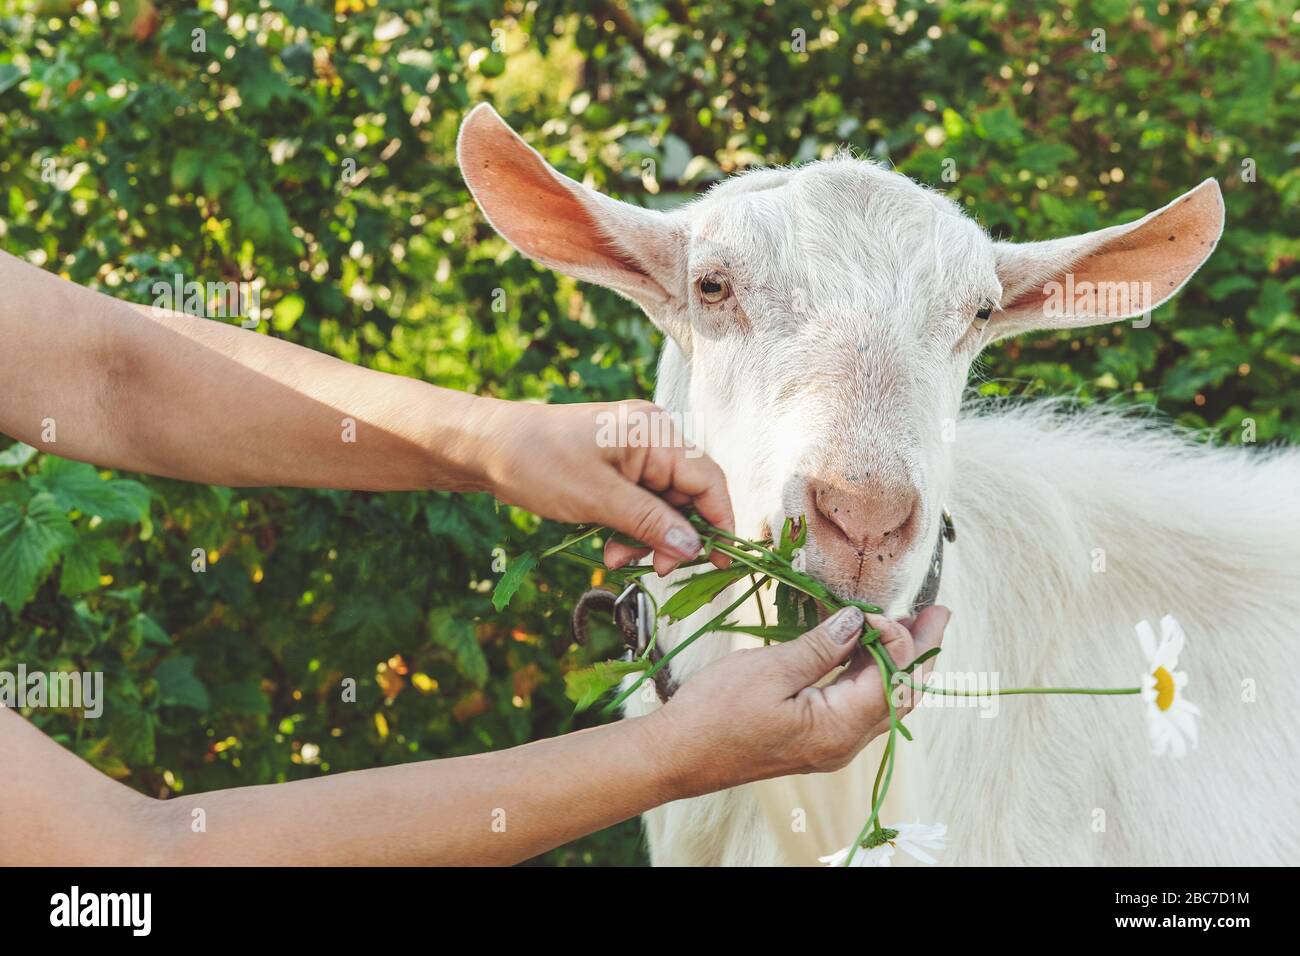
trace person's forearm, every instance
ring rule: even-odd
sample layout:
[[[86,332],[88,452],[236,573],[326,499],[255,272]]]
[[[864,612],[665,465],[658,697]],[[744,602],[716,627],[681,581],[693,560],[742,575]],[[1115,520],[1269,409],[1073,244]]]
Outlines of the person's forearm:
[[[422,489],[477,490],[485,488],[478,435],[496,402],[367,369],[270,337],[220,322],[130,304],[96,293],[0,253],[0,375],[6,389],[0,405],[0,431],[63,457],[201,482],[234,486],[261,485],[312,486],[364,490]]]
[[[156,819],[145,858],[168,865],[504,865],[516,863],[690,793],[689,774],[674,760],[668,724],[653,716],[620,722],[498,752],[353,772],[288,783],[220,791],[175,798],[154,804]],[[203,819],[203,830],[196,833],[195,820]]]
[[[937,606],[918,613],[911,632],[899,622],[846,607],[794,641],[725,655],[681,686],[667,705],[646,716],[494,753],[331,775],[308,780],[154,800],[103,775],[6,708],[0,709],[0,865],[68,864],[512,864],[662,804],[781,775],[839,770],[897,716],[884,697],[876,666],[848,666],[831,684],[823,683],[828,672],[851,661],[865,622],[882,631],[885,648],[899,667],[938,647],[949,612]]]

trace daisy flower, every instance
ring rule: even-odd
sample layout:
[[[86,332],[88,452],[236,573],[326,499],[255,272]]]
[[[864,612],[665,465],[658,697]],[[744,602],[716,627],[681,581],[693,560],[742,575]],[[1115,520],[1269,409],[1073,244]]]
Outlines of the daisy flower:
[[[1158,644],[1152,626],[1146,621],[1139,622],[1135,628],[1148,665],[1141,678],[1141,696],[1146,703],[1150,736],[1154,753],[1159,757],[1169,750],[1176,759],[1182,757],[1190,746],[1194,749],[1197,744],[1197,728],[1195,719],[1201,711],[1183,696],[1188,679],[1186,672],[1175,670],[1185,641],[1184,631],[1174,617],[1167,615],[1161,619],[1161,636]]]
[[[946,824],[931,825],[918,823],[900,824],[870,834],[862,845],[857,847],[848,866],[854,867],[889,867],[897,848],[901,849],[920,862],[933,865],[937,862],[926,850],[944,850],[946,843]],[[819,862],[829,866],[842,866],[855,847],[849,846],[828,856],[819,858]]]

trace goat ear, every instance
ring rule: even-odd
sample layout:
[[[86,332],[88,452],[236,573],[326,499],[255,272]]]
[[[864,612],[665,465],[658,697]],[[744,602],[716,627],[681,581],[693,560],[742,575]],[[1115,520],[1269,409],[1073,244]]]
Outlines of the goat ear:
[[[519,251],[552,269],[611,288],[636,302],[656,321],[685,283],[682,236],[666,214],[614,200],[559,173],[517,135],[486,102],[474,108],[462,122],[457,145],[458,162],[468,188],[491,225]]]
[[[1001,307],[988,326],[995,339],[1031,330],[1077,328],[1106,323],[1149,312],[1173,296],[1210,255],[1222,234],[1225,208],[1217,181],[1210,178],[1166,206],[1134,222],[1068,238],[1024,244],[1000,242],[995,245],[996,270],[1003,289]]]

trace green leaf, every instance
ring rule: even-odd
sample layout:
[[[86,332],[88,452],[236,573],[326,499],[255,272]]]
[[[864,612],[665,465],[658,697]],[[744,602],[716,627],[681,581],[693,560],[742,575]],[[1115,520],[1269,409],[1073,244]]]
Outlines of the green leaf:
[[[210,707],[210,699],[206,686],[194,673],[195,657],[185,655],[170,657],[160,662],[154,671],[154,676],[158,683],[160,700],[163,704],[190,708],[200,712],[206,712]]]
[[[941,648],[936,647],[930,649],[913,659],[910,663],[903,667],[897,669],[902,672],[910,672],[920,665],[936,656],[940,653]]]
[[[0,64],[0,94],[2,94],[18,83],[22,79],[24,75],[23,71],[17,66],[11,63]]]
[[[1023,137],[1023,127],[1012,109],[1005,107],[998,107],[979,113],[976,117],[976,128],[984,139],[1011,144],[1019,143]]]
[[[491,52],[479,63],[479,71],[482,76],[491,78],[499,76],[504,72],[506,64],[506,59],[503,54],[496,52]]]
[[[240,182],[232,189],[230,197],[230,211],[233,224],[238,234],[257,245],[267,241],[270,237],[271,225],[270,213],[259,195],[244,182]]]
[[[15,442],[14,444],[0,453],[0,468],[20,468],[28,463],[36,453],[36,449],[21,442]]]
[[[792,560],[794,552],[805,545],[808,531],[808,522],[804,516],[799,516],[799,531],[797,535],[793,534],[795,518],[787,517],[784,521],[777,546],[774,551],[787,561]]]
[[[130,775],[130,769],[122,759],[116,755],[104,753],[98,753],[88,760],[94,767],[113,779],[122,779]],[[107,741],[108,737],[103,739]]]
[[[1037,142],[1032,143],[1020,150],[1016,157],[1017,162],[1021,168],[1043,175],[1055,173],[1061,166],[1074,160],[1077,155],[1073,147],[1060,143]]]
[[[233,714],[256,716],[268,716],[271,712],[271,704],[266,694],[262,691],[260,681],[253,678],[235,681],[219,685],[211,690],[212,708]]]
[[[646,671],[650,665],[648,661],[636,660],[634,661],[613,661],[599,662],[589,667],[567,672],[564,677],[566,697],[575,702],[575,711],[584,711],[619,684],[626,675]]]
[[[1043,212],[1053,224],[1064,227],[1068,227],[1072,220],[1070,205],[1058,198],[1048,193],[1043,193],[1038,196],[1040,207]]]
[[[186,148],[178,149],[173,157],[171,169],[171,180],[173,190],[178,193],[188,192],[196,182],[205,162],[206,156],[205,151],[195,148]]]
[[[478,642],[472,622],[457,616],[453,609],[439,608],[429,616],[429,633],[435,643],[451,651],[462,674],[479,686],[485,683],[488,675],[487,661]]]
[[[311,78],[314,72],[313,46],[309,43],[295,43],[287,46],[280,52],[280,58],[289,74],[302,78]]]
[[[1256,277],[1247,275],[1235,274],[1224,277],[1211,284],[1207,292],[1210,299],[1217,302],[1222,300],[1238,292],[1254,289],[1258,281]]]
[[[127,764],[138,766],[153,764],[156,754],[155,744],[156,722],[153,715],[131,704],[122,702],[110,702],[109,731],[115,746]]]
[[[204,195],[213,199],[218,198],[241,181],[241,168],[237,160],[228,155],[221,155],[204,164],[201,175],[201,182]]]
[[[63,551],[74,539],[75,533],[62,508],[48,492],[35,495],[24,507],[9,501],[0,506],[0,602],[17,612],[32,599],[40,582],[52,568]]]
[[[64,549],[60,577],[60,594],[66,597],[76,596],[100,587],[101,562],[114,562],[120,560],[120,552],[113,540],[81,533]]]
[[[449,536],[463,541],[473,533],[463,502],[450,494],[437,494],[425,506],[426,526],[431,534]]]
[[[507,568],[494,590],[491,603],[498,612],[504,609],[509,603],[529,573],[537,565],[537,558],[533,553],[527,552],[509,562]]]
[[[945,108],[942,113],[942,123],[947,139],[954,142],[960,140],[965,133],[966,125],[961,115],[951,108]]]
[[[102,479],[93,466],[50,455],[45,458],[37,475],[32,478],[32,485],[49,493],[65,511],[75,510],[87,515],[97,515],[106,523],[137,523],[148,514],[150,493],[141,483],[125,479]]]
[[[801,632],[815,625],[817,621],[816,604],[814,599],[784,583],[778,583],[775,600],[778,616],[778,624],[783,627],[798,628]]]
[[[686,580],[661,607],[660,615],[674,622],[682,620],[708,604],[728,587],[748,574],[749,570],[737,562],[729,569],[714,569],[694,575]]]
[[[173,643],[171,638],[165,630],[148,614],[140,612],[132,619],[132,627],[138,630],[141,645],[146,643],[162,647],[171,647]]]
[[[277,303],[272,310],[272,326],[278,332],[284,332],[292,329],[305,310],[305,301],[301,295],[294,293],[286,296]]]

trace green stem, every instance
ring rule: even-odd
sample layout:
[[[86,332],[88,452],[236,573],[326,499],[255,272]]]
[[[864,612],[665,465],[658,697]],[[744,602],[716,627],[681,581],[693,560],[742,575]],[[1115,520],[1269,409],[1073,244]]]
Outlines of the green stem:
[[[568,537],[555,546],[542,552],[540,556],[539,560],[552,556],[569,547],[591,537],[604,529],[604,526],[598,525],[587,530]]]
[[[612,713],[640,687],[671,661],[675,656],[700,637],[711,631],[753,594],[768,580],[764,577],[723,611],[702,626],[686,639],[680,642],[647,671],[630,687],[620,694],[617,698],[604,708],[604,714]]]
[[[873,784],[871,798],[871,806],[876,807],[878,800],[878,795],[883,775],[885,771],[887,754],[882,752],[882,757]],[[878,818],[875,822],[875,831],[881,830]],[[872,822],[869,819],[868,823]]]
[[[696,516],[698,520],[693,521],[697,528],[713,536],[725,539],[741,547],[769,554],[788,565],[782,557],[767,547],[767,542],[755,542],[741,538]]]
[[[1112,688],[1034,687],[1012,688],[989,691],[962,691],[953,689],[928,687],[924,685],[918,686],[912,682],[910,675],[899,671],[899,679],[912,689],[923,693],[964,697],[985,697],[1036,694],[1062,694],[1107,696],[1141,694],[1141,688]]]
[[[767,627],[766,617],[761,594],[757,590],[758,585],[755,573],[749,575],[751,581],[755,586],[755,593],[754,595],[760,621],[760,626]],[[767,645],[771,643],[769,640],[765,639],[763,644]]]
[[[599,569],[603,571],[608,571],[605,565],[600,561],[590,556],[566,548],[562,550],[555,552],[553,556],[562,557],[595,569]]]
[[[827,590],[812,579],[792,569],[786,570],[788,566],[780,568],[765,566],[742,551],[718,541],[713,546],[750,569],[766,575],[795,589],[834,610],[838,610],[850,604],[854,605],[868,613],[882,613],[881,608],[864,602],[839,602]],[[764,556],[779,559],[773,552],[766,552]]]
[[[855,855],[861,848],[861,844],[873,830],[879,828],[879,814],[891,782],[897,733],[897,719],[890,686],[891,676],[885,665],[883,652],[874,645],[867,645],[867,649],[875,659],[880,671],[883,691],[889,712],[890,730],[882,760],[882,767],[884,771],[883,786],[879,769],[872,796],[872,812],[847,854],[843,866],[850,866]]]

